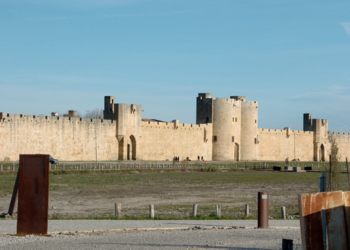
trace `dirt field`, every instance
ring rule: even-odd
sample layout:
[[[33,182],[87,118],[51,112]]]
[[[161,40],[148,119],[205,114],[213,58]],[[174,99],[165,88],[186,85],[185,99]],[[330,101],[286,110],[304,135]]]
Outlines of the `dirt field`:
[[[215,204],[222,204],[222,214],[228,218],[243,218],[245,204],[249,204],[252,216],[256,217],[257,201],[257,192],[266,190],[270,195],[270,217],[275,218],[280,218],[280,207],[285,205],[289,218],[296,219],[298,214],[297,193],[303,193],[316,192],[318,188],[318,177],[322,174],[313,172],[303,173],[287,172],[226,170],[213,172],[165,171],[93,172],[71,172],[61,173],[57,172],[50,175],[50,187],[49,214],[51,218],[105,218],[114,215],[114,203],[121,203],[123,216],[136,216],[140,218],[148,218],[148,204],[154,204],[156,216],[162,218],[189,218],[193,203],[198,204],[198,215],[203,216],[208,216],[215,211]],[[1,173],[0,178],[0,213],[7,212],[15,179],[15,173]],[[347,190],[346,174],[341,175],[343,190]]]

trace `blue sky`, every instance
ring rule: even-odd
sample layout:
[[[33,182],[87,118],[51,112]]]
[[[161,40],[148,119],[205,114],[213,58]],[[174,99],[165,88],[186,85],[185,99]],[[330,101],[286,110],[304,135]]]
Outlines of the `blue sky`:
[[[248,0],[44,0],[0,0],[0,111],[10,113],[37,114],[49,115],[53,111],[63,113],[73,109],[83,114],[88,110],[103,108],[104,95],[116,96],[116,102],[142,104],[144,109],[143,117],[169,121],[175,119],[185,123],[195,123],[196,98],[199,93],[211,93],[215,97],[228,98],[232,95],[243,95],[250,101],[259,101],[259,127],[275,129],[291,128],[301,130],[303,113],[312,113],[314,118],[329,119],[330,131],[350,132],[350,1]]]

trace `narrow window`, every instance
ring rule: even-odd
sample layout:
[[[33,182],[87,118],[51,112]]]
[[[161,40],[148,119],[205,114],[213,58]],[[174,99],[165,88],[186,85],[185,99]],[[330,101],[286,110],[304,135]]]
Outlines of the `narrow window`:
[[[233,116],[233,122],[235,122],[235,118]]]
[[[237,122],[237,118],[235,118],[235,122]]]
[[[213,136],[213,141],[216,142],[217,140],[217,136]]]
[[[234,136],[232,136],[232,142],[236,141],[235,140]]]
[[[257,144],[257,138],[254,138],[254,143]]]
[[[257,122],[257,120],[255,120],[255,125]]]

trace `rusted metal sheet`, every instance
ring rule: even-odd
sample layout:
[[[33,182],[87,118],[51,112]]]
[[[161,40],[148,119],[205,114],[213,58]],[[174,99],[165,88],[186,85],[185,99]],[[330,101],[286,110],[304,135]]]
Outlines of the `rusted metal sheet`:
[[[301,233],[303,245],[303,249],[307,250],[312,249],[325,249],[325,244],[328,244],[328,250],[343,250],[350,249],[348,241],[349,237],[348,232],[349,227],[347,221],[349,221],[349,207],[346,203],[350,204],[350,192],[327,192],[307,194],[298,194],[300,219]],[[323,225],[325,226],[327,236],[324,240],[323,231]],[[325,213],[325,221],[322,221],[322,209]]]
[[[49,155],[20,155],[20,165],[18,174],[19,178],[18,197],[18,208],[17,231],[17,235],[24,235],[28,234],[41,235],[47,235],[48,225],[49,178]]]

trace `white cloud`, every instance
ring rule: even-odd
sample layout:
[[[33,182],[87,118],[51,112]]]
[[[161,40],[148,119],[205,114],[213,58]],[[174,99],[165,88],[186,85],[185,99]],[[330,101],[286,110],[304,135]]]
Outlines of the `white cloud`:
[[[340,24],[345,30],[349,35],[350,33],[350,22],[344,22],[340,23]]]

